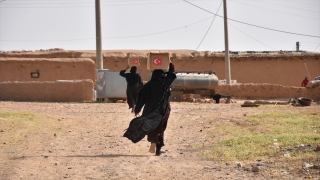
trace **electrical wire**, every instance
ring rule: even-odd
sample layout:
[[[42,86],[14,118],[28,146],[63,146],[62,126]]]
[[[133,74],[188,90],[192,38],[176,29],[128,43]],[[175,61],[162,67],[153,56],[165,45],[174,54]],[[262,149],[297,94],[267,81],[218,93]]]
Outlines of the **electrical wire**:
[[[229,24],[235,28],[249,37],[262,44],[274,50],[276,50],[276,49],[269,46],[261,42],[247,34],[242,31],[230,23],[227,24]],[[304,60],[305,67],[308,73],[309,77],[311,77],[307,67],[306,62],[309,57],[308,55],[307,59]],[[314,50],[312,53],[314,53],[316,50],[320,45],[320,43]],[[299,60],[301,60],[295,57],[292,58]],[[289,54],[285,52],[284,52],[284,54]],[[292,48],[295,49],[295,48],[296,47]]]
[[[251,38],[256,41],[270,48],[271,49],[276,50],[276,49],[269,46],[254,38],[242,31],[230,23],[227,24],[229,24],[235,28],[239,31]],[[309,76],[310,78],[311,76],[307,67],[306,62],[309,57],[308,58],[304,60],[304,64],[306,69]],[[314,49],[313,54],[316,50],[320,45],[320,44]],[[188,61],[186,63],[179,68],[180,70]],[[296,59],[301,60],[295,57],[292,58]],[[285,54],[287,54],[286,52]],[[220,6],[219,7],[220,9]]]
[[[141,35],[130,36],[110,37],[102,37],[102,39],[112,39],[129,38],[134,38],[138,37],[149,36],[159,34],[165,33],[181,29],[184,29],[188,27],[202,22],[212,18],[213,17],[209,17],[209,18],[204,19],[188,25],[180,27],[173,29],[163,31],[154,33],[147,34]],[[1,40],[0,38],[0,42],[3,41],[20,42],[42,42],[59,41],[70,41],[87,40],[93,40],[96,38],[85,38],[81,39],[77,39],[63,40],[52,40],[36,41],[29,41],[13,40]]]
[[[180,29],[182,29],[195,24],[199,23],[208,19],[210,18],[206,18],[206,19],[199,21],[195,23],[193,23],[189,25],[173,29],[159,32],[142,35],[131,36],[115,37],[103,37],[103,39],[121,38],[134,38],[136,37],[149,36],[164,33],[177,30]],[[11,40],[0,40],[1,41],[5,41],[22,42],[41,42],[58,41],[70,41],[87,40],[93,40],[96,38],[82,38],[84,39],[80,39],[62,40],[53,40],[35,41],[29,41]],[[229,23],[231,25],[235,28],[249,37],[262,44],[272,49],[271,47],[259,41],[245,33],[233,25]],[[195,51],[198,49],[208,32],[213,22],[212,20],[212,22],[206,34]],[[213,13],[211,13],[215,15],[213,21],[214,20],[216,16],[222,17],[218,15]],[[219,9],[221,5],[222,4],[220,4]],[[1,2],[6,1],[4,0]],[[206,9],[205,11],[207,11]]]
[[[300,43],[309,44],[318,44],[318,42],[302,42]]]
[[[24,0],[9,0],[11,1],[7,1],[7,3],[16,3],[21,4],[21,2],[25,3],[34,4],[44,4],[48,3],[53,4],[59,4],[59,1],[61,2],[68,3],[72,3],[76,4],[83,3],[94,3],[96,2],[91,0],[83,1],[79,2],[79,0],[67,0],[69,1],[64,0],[54,0],[50,1],[38,0],[30,0],[32,1]],[[151,1],[158,2],[165,2],[163,1],[172,2],[183,2],[180,0],[103,0],[99,3],[116,3],[133,2],[153,2]],[[195,1],[211,1],[209,0],[192,0]]]
[[[311,76],[308,69],[306,64],[306,60],[304,60],[304,64],[309,77],[311,78]]]
[[[307,67],[306,61],[308,60],[310,56],[308,56],[307,59],[304,60],[304,64],[309,77],[311,78],[313,76],[311,76]],[[312,53],[314,53],[320,45],[319,43],[318,45],[314,50]]]
[[[319,48],[320,44],[318,44],[318,46],[314,49],[313,53],[314,52]]]
[[[270,49],[277,50],[273,48],[252,37],[239,29],[230,23],[227,24],[229,24],[238,30],[254,40],[270,48]],[[309,76],[310,78],[311,76],[307,67],[306,62],[309,57],[306,57],[308,58],[304,60],[304,64],[306,69]],[[180,69],[187,63],[189,62],[187,60],[185,64],[184,63],[181,67],[177,68]],[[316,50],[320,45],[320,44],[314,49],[313,54]],[[292,58],[299,60],[301,60],[295,57]],[[287,53],[285,52],[285,54],[289,54]],[[218,13],[214,14],[217,15],[217,14]],[[220,9],[220,6],[219,7]]]
[[[194,59],[195,57],[196,59],[195,55],[196,56],[195,52],[196,52],[202,43],[204,39],[209,31],[216,17],[216,15],[215,15],[208,29],[200,43],[194,52]],[[183,65],[176,69],[179,70],[186,65],[189,61],[186,61]],[[223,1],[221,1],[221,2],[216,13],[217,14],[220,9],[221,5]]]
[[[231,0],[228,0],[234,3],[242,4],[243,5],[250,6],[258,8],[267,10],[276,12],[290,15],[301,17],[311,19],[320,20],[320,19],[316,18],[308,17],[295,14],[288,13],[275,10],[261,7],[248,4],[244,3]]]
[[[282,0],[285,1],[290,1],[290,3],[294,2],[295,3],[307,4],[314,5],[318,6],[320,4],[315,4],[307,2],[305,1],[307,0],[305,0],[302,2],[290,0]]]
[[[86,5],[82,6],[58,6],[60,7],[54,6],[45,6],[47,7],[41,6],[35,6],[31,7],[21,6],[0,6],[0,8],[9,8],[7,9],[14,8],[68,8],[87,7],[95,7],[94,5],[90,6]],[[147,3],[131,4],[126,4],[108,5],[103,5],[103,3],[99,6],[103,7],[118,6],[134,6],[141,5],[158,4],[164,4],[181,3],[177,1],[178,2],[163,2]],[[72,4],[76,4],[74,3],[45,3],[49,5],[52,4],[59,4],[63,5]],[[79,4],[78,2],[77,4]],[[93,2],[92,4],[94,4]],[[19,5],[21,5],[20,3]],[[29,5],[28,3],[27,5]]]
[[[291,9],[295,9],[297,10],[304,11],[312,13],[319,13],[319,11],[315,11],[308,9],[298,8],[290,6],[288,6],[281,4],[275,3],[268,1],[267,2],[265,1],[261,2],[263,1],[252,0],[255,2],[259,3],[270,4],[274,6],[275,5],[279,7],[283,7]]]
[[[236,29],[244,34],[254,40],[258,42],[271,49],[275,50],[277,50],[267,45],[256,39],[252,37],[246,33],[242,31],[232,24],[231,23],[227,23],[232,26]]]
[[[311,76],[307,67],[306,62],[309,57],[308,58],[304,60],[304,64],[309,77],[311,78]],[[320,44],[314,49],[313,54],[319,46]]]
[[[207,31],[202,39],[200,43],[195,50],[196,52],[200,46],[208,33],[211,28],[212,25],[216,17],[216,15],[215,15]],[[219,12],[222,2],[221,0],[221,2],[216,13],[217,14]]]
[[[102,0],[101,3],[106,2],[134,2],[145,1],[143,2],[149,1],[147,2],[154,1],[164,1],[162,0]],[[17,2],[21,3],[19,2],[40,2],[36,4],[42,4],[46,2],[43,0],[10,0],[9,2],[13,3]],[[69,0],[67,1],[72,1],[76,3],[80,3],[85,2],[93,3],[95,2],[91,0],[83,1],[79,2],[79,0]],[[53,1],[48,1],[51,2],[56,2],[59,0],[51,0]],[[169,1],[182,1],[180,0],[166,0]],[[66,2],[65,0],[61,0],[59,1]],[[197,0],[200,1],[205,1],[203,0]]]
[[[240,21],[229,18],[226,18],[229,20],[240,23],[255,27],[264,29],[273,31],[285,33],[290,34],[303,36],[312,37],[320,38],[320,36],[309,35],[296,33],[285,31],[269,28],[256,25],[247,23]],[[211,12],[205,9],[200,7],[185,0],[183,0],[183,1],[188,3],[198,8],[215,15],[216,16],[223,18],[224,18],[224,17],[217,14]],[[145,35],[131,36],[132,37],[138,37],[151,35],[156,34],[163,33],[161,32],[157,33],[149,34]],[[126,37],[114,37],[117,38],[128,38]],[[78,6],[81,7],[86,7],[84,6]],[[169,31],[165,31],[163,32],[167,32]],[[37,7],[40,8],[42,7]],[[179,29],[178,27],[177,29]],[[176,30],[175,28],[174,30]]]
[[[209,31],[216,17],[217,16],[215,15],[212,21],[211,22],[211,23],[207,31],[201,41],[197,48],[196,48],[194,52],[194,56],[196,56],[195,53],[198,49],[202,43],[204,39]],[[183,65],[176,69],[179,70],[183,67],[189,62],[187,60]],[[217,14],[220,9],[221,5],[223,1],[222,0],[219,6],[216,14]]]
[[[285,31],[269,28],[256,25],[244,22],[229,18],[226,19],[243,24],[259,28],[273,31],[285,33],[290,34],[303,36],[312,37],[320,38],[320,36],[309,35],[296,33]],[[209,11],[203,8],[196,5],[185,0],[182,0],[194,6],[207,12],[215,15],[219,17],[224,18],[224,17]]]

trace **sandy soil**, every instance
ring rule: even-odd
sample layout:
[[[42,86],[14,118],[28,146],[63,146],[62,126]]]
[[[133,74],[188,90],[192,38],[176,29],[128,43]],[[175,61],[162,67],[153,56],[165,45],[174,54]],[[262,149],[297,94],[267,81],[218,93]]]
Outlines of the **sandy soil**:
[[[124,103],[49,103],[27,102],[0,102],[0,110],[14,112],[32,112],[52,117],[51,121],[40,127],[39,134],[28,133],[18,140],[14,140],[11,131],[12,127],[0,127],[0,180],[33,179],[74,179],[78,180],[125,179],[256,179],[306,179],[306,175],[298,169],[290,169],[288,164],[281,169],[286,169],[286,173],[279,169],[278,174],[269,174],[262,170],[256,173],[251,171],[252,164],[243,163],[241,168],[237,167],[236,162],[224,162],[199,156],[199,152],[207,148],[215,149],[209,144],[218,141],[220,137],[212,137],[208,135],[214,128],[209,122],[216,122],[236,124],[238,120],[246,114],[264,111],[279,111],[283,112],[292,111],[292,108],[241,108],[241,100],[237,100],[237,103],[226,104],[222,103],[218,104],[206,103],[201,104],[195,103],[172,103],[172,110],[165,136],[165,145],[162,149],[164,153],[159,156],[148,153],[149,144],[145,139],[135,144],[122,136],[133,116]],[[320,105],[315,104],[311,106],[294,108],[294,111],[316,111],[320,113]],[[203,144],[202,148],[197,149],[191,148],[195,144]],[[274,167],[265,165],[262,169]],[[320,175],[312,177],[320,180]],[[0,119],[0,124],[5,121],[5,119]]]

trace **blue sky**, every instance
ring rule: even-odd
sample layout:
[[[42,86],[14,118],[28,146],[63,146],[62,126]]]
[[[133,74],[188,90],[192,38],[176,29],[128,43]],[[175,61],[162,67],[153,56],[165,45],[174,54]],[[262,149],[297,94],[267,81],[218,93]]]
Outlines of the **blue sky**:
[[[102,44],[102,50],[112,50],[129,49],[140,50],[185,49],[203,51],[224,51],[224,45],[223,8],[222,0],[100,0],[101,4]],[[95,0],[0,0],[0,50],[6,51],[15,50],[34,50],[56,48],[62,48],[68,50],[95,50]],[[320,52],[320,0],[227,0],[228,16],[229,50],[234,51],[260,51],[295,50],[296,42],[300,42],[300,50]]]

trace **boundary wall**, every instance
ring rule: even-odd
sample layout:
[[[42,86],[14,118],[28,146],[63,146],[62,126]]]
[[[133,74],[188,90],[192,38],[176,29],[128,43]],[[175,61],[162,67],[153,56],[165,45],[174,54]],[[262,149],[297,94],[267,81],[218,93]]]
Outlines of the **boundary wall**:
[[[96,74],[96,69],[95,64],[96,58],[95,51],[68,51],[60,49],[54,49],[54,50],[30,52],[5,52],[0,54],[0,100],[33,101],[89,101],[93,100],[93,92],[95,88]],[[239,84],[229,85],[219,85],[216,90],[217,93],[245,99],[264,99],[308,97],[315,100],[320,100],[319,96],[320,91],[319,87],[305,88],[300,87],[302,81],[309,73],[313,78],[320,75],[320,53],[313,53],[304,51],[292,52],[264,52],[230,52],[231,79],[236,81]],[[195,72],[206,73],[213,69],[220,80],[225,79],[225,69],[224,52],[211,52],[207,51],[195,52],[192,50],[168,50],[171,60],[175,65],[176,72]],[[140,66],[138,72],[144,81],[148,80],[151,71],[147,70],[147,54],[153,50],[103,50],[103,68],[108,69],[112,72],[118,72],[126,67],[128,63],[128,57],[136,57],[140,59]],[[83,87],[75,82],[62,82],[56,80],[77,80],[82,79],[91,80],[93,84],[81,82],[89,87]],[[32,77],[30,73],[39,73],[39,78]],[[77,92],[77,88],[82,92]]]
[[[245,84],[225,85],[219,85],[216,90],[216,93],[224,95],[228,95],[236,98],[245,99],[269,99],[294,98],[305,97],[313,99],[315,101],[320,101],[320,80],[318,84],[318,85],[311,88],[298,87],[288,86],[284,86],[272,84],[255,84],[249,83]]]
[[[94,101],[94,82],[90,79],[85,80],[68,80],[46,81],[41,82],[33,81],[24,81],[26,82],[16,81],[0,82],[0,101],[27,101],[50,102],[79,102]]]
[[[0,58],[0,82],[7,81],[48,81],[65,80],[86,79],[90,79],[95,82],[95,63],[92,59],[86,58],[13,58],[15,57],[7,58]],[[31,72],[40,75],[37,77],[32,77]]]
[[[295,86],[300,87],[301,83],[305,76],[310,76],[310,80],[320,75],[320,53],[316,52],[300,51],[242,51],[236,52],[230,51],[230,57],[231,79],[235,80],[239,83],[262,83],[277,84],[285,86]],[[225,79],[225,69],[224,52],[204,51],[184,50],[162,50],[156,52],[169,52],[171,61],[175,64],[175,68],[177,72],[207,72],[211,70],[215,71],[220,81]],[[141,76],[144,81],[148,80],[151,71],[147,69],[147,54],[155,50],[103,50],[103,68],[108,69],[112,72],[118,72],[126,68],[129,58],[140,58],[140,66],[137,71]],[[75,59],[75,64],[79,59],[91,59],[95,64],[96,58],[95,50],[87,50],[69,51],[55,48],[57,49],[45,50],[31,52],[27,51],[21,52],[5,52],[0,54],[0,58],[43,58],[63,61],[66,59]],[[70,72],[76,73],[73,67],[60,67],[71,70]],[[47,70],[58,68],[54,66],[48,66]],[[1,63],[0,66],[0,78],[3,77],[1,73]],[[75,79],[88,79],[87,78],[72,78]],[[91,76],[89,79],[96,78]]]

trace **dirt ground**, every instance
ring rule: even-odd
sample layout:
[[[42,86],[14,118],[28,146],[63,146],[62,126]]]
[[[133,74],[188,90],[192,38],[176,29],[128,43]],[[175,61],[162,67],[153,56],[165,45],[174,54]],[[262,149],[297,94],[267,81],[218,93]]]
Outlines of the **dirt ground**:
[[[214,137],[208,136],[213,128],[209,122],[233,123],[240,125],[236,122],[247,114],[268,111],[278,111],[282,112],[295,111],[314,111],[320,115],[320,105],[315,103],[311,106],[303,107],[287,108],[279,105],[279,108],[269,108],[241,107],[243,100],[236,100],[236,103],[225,104],[203,103],[171,103],[172,109],[165,135],[165,145],[162,149],[163,153],[159,156],[149,153],[149,142],[145,139],[135,144],[122,136],[134,115],[129,111],[126,103],[51,103],[29,102],[0,102],[0,110],[12,112],[30,112],[44,115],[50,117],[50,121],[38,129],[39,134],[33,134],[29,132],[18,138],[12,135],[12,126],[0,127],[0,180],[30,179],[53,180],[68,179],[85,180],[120,179],[147,179],[151,180],[160,179],[264,179],[304,179],[309,178],[303,169],[290,169],[290,163],[278,170],[273,167],[271,162],[265,162],[265,166],[258,172],[252,172],[251,168],[252,164],[242,163],[242,167],[237,167],[236,161],[226,162],[206,158],[199,155],[202,150],[210,148],[215,149],[210,144],[219,140],[221,137]],[[195,149],[191,147],[195,144],[203,144],[202,148]],[[265,173],[268,168],[273,168],[271,173]],[[312,179],[320,179],[320,173]],[[5,117],[0,122],[6,122]]]

